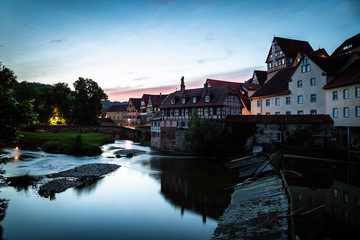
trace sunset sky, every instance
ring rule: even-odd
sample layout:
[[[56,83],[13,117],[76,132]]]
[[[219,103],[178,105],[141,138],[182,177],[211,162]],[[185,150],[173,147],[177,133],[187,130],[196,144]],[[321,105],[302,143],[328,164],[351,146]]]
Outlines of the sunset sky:
[[[130,97],[141,97],[142,93],[155,94],[172,92],[179,88],[181,76],[185,77],[186,88],[201,87],[207,78],[211,78],[242,82],[250,78],[254,69],[264,70],[266,66],[264,62],[274,36],[308,41],[314,49],[323,48],[330,54],[345,40],[360,32],[360,1],[321,0],[317,1],[308,1],[200,0],[118,1],[114,0],[0,0],[0,61],[15,72],[19,81],[39,82],[49,84],[65,82],[71,86],[79,77],[90,78],[97,82],[105,91],[111,100],[125,101]]]

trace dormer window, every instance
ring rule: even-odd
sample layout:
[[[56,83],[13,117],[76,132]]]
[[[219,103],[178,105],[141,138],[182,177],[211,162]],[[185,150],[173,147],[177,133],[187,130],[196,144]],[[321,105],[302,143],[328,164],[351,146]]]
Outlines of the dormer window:
[[[182,98],[182,104],[185,104],[186,100],[185,98]]]
[[[171,99],[171,104],[175,104],[175,99],[173,99],[175,98]]]
[[[196,103],[197,102],[197,98],[195,97],[193,97],[193,103]]]
[[[210,96],[205,96],[205,102],[210,102]]]

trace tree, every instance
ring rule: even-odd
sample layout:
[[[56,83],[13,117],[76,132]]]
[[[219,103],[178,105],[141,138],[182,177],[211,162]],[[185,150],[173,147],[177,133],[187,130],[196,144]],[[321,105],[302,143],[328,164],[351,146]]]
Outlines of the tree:
[[[197,155],[210,156],[218,155],[222,154],[226,151],[226,147],[228,143],[228,138],[226,133],[226,129],[223,123],[214,119],[200,118],[196,113],[192,115],[189,124],[189,129],[186,134],[186,142],[185,146],[190,152]]]
[[[97,124],[97,118],[100,114],[102,109],[102,105],[101,100],[107,100],[107,96],[104,92],[98,85],[96,82],[90,79],[85,79],[80,77],[74,84],[75,91],[73,93],[74,97],[73,108],[73,118],[75,123],[80,124]]]
[[[34,123],[36,119],[36,115],[33,111],[33,99],[22,99],[22,103],[17,101],[14,96],[13,86],[17,83],[16,76],[13,71],[0,64],[0,137],[0,147],[3,147],[6,142],[10,141],[15,139],[16,135],[16,131],[20,128]]]

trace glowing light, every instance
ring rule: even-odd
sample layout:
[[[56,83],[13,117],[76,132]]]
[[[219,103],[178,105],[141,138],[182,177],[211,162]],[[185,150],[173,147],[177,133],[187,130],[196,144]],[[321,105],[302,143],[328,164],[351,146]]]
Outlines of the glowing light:
[[[50,125],[65,125],[66,123],[66,119],[60,116],[60,113],[58,109],[59,108],[53,107],[53,113],[50,119],[49,120]]]
[[[18,146],[17,145],[14,149],[13,155],[14,159],[14,161],[18,161],[20,158],[20,150]]]

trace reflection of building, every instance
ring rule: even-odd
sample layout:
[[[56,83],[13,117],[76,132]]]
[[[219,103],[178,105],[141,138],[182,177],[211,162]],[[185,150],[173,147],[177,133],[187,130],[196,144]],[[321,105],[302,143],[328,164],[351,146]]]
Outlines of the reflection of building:
[[[162,170],[164,173],[160,176],[161,184],[161,192],[173,205],[181,207],[181,213],[183,214],[185,210],[193,211],[202,215],[205,223],[207,216],[213,219],[217,219],[219,217],[230,202],[230,191],[224,191],[224,189],[235,184],[239,178],[237,178],[238,172],[236,171],[232,171],[228,169],[209,167],[209,162],[204,160],[188,158],[189,159],[175,158],[162,158],[158,159],[152,159],[151,163],[153,168]],[[201,172],[197,171],[202,168]]]
[[[360,233],[360,188],[346,183],[335,180],[332,182],[324,182],[313,180],[306,182],[292,182],[290,179],[289,183],[293,201],[293,210],[304,208],[301,212],[306,212],[322,205],[326,206],[302,217],[295,217],[295,226],[297,234],[302,239],[324,239],[327,237],[337,239],[350,239],[346,237],[356,233],[358,237]]]

